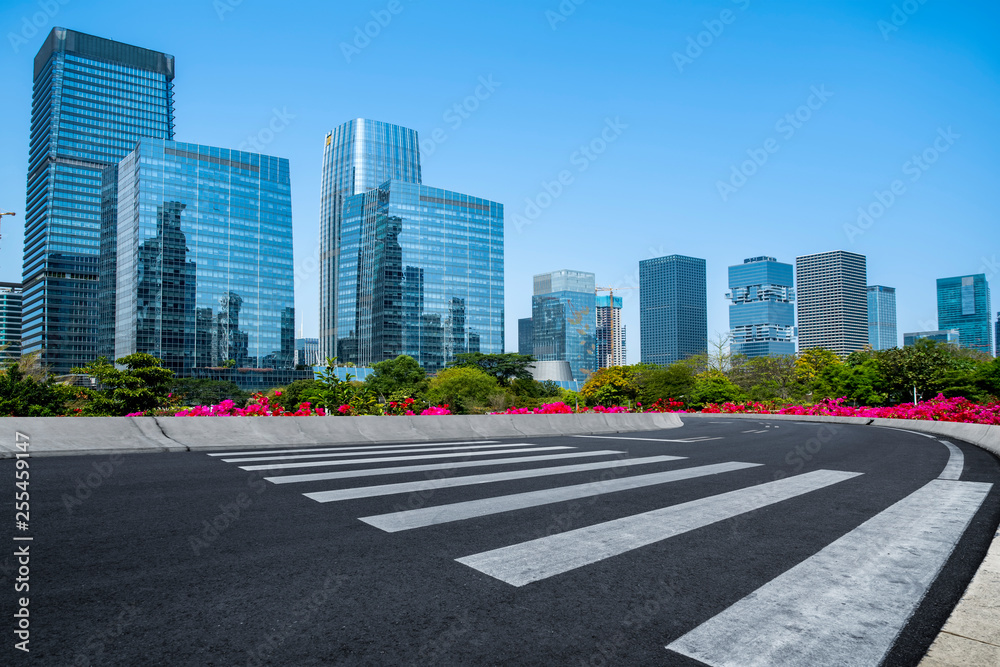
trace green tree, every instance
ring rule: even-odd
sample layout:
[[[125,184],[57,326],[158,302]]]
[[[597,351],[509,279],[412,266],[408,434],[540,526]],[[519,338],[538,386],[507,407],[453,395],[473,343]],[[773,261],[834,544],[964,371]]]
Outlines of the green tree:
[[[635,370],[630,366],[619,366],[600,369],[591,375],[581,388],[580,392],[589,405],[602,405],[608,407],[627,404],[633,402],[638,395],[640,387],[637,380]]]
[[[688,402],[690,398],[690,394],[695,384],[696,373],[692,364],[682,362],[678,362],[665,367],[650,365],[635,365],[636,379],[638,386],[637,401],[649,406],[659,399],[673,399]]]
[[[725,374],[717,370],[709,370],[697,375],[690,395],[690,405],[697,408],[712,403],[737,402],[745,399],[738,386],[731,382]]]
[[[377,395],[388,397],[405,394],[409,397],[415,397],[426,392],[428,384],[425,370],[416,360],[409,356],[399,355],[395,359],[378,362],[373,365],[373,372],[365,381],[366,387]]]
[[[794,355],[779,355],[750,358],[735,357],[730,372],[726,375],[752,400],[758,401],[779,400],[785,401],[790,398],[797,385],[796,366],[796,359]]]
[[[491,394],[497,391],[499,385],[496,378],[475,367],[463,367],[445,368],[430,380],[427,396],[429,403],[437,405],[449,404],[454,412],[462,412],[472,410],[487,405]]]
[[[456,355],[456,360],[452,362],[451,367],[474,367],[495,378],[500,386],[508,386],[514,379],[526,379],[532,377],[528,367],[536,361],[534,357],[515,353],[495,354],[487,354],[475,352]]]
[[[15,363],[0,372],[0,416],[29,417],[57,416],[64,413],[66,396],[51,380],[41,381],[28,375]]]
[[[146,413],[168,405],[171,380],[174,375],[173,371],[162,367],[161,360],[149,354],[137,353],[119,358],[116,363],[126,368],[122,371],[103,357],[80,368],[72,368],[73,373],[90,375],[96,378],[100,389],[88,391],[89,400],[83,409],[84,414],[92,416],[120,416],[142,412]]]
[[[891,404],[912,401],[915,387],[918,401],[934,397],[945,386],[945,375],[952,367],[952,347],[927,339],[920,339],[914,346],[878,351],[876,361],[882,388]]]
[[[1000,356],[991,362],[982,364],[977,368],[973,378],[977,388],[985,395],[1000,399]]]

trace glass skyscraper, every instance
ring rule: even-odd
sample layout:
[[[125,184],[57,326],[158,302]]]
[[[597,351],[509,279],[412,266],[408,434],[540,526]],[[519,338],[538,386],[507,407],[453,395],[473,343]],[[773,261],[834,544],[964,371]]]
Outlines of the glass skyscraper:
[[[483,199],[405,181],[390,180],[373,190],[344,198],[338,244],[337,355],[340,362],[366,366],[404,354],[415,358],[427,371],[434,372],[451,363],[459,353],[500,353],[504,352],[503,205]]]
[[[993,330],[991,298],[989,285],[984,274],[937,279],[938,328],[942,330],[957,329],[960,333],[960,347],[975,349],[989,355],[993,355]]]
[[[533,340],[533,327],[532,318],[520,318],[518,321],[518,353],[524,355],[534,355]]]
[[[266,386],[277,386],[293,379],[294,332],[293,254],[289,167],[286,159],[219,148],[146,138],[119,164],[117,196],[117,277],[114,354],[118,357],[139,351],[157,356],[179,376],[218,377],[220,369],[235,369],[225,378],[239,381],[249,373]]]
[[[729,298],[730,348],[732,353],[753,357],[795,354],[795,339],[793,269],[791,264],[777,262],[776,258],[763,256],[743,260],[743,264],[730,266],[728,270]]]
[[[535,358],[539,361],[568,361],[574,381],[585,381],[596,369],[596,285],[594,273],[560,270],[553,272],[535,275],[532,306],[533,348]]]
[[[392,124],[364,119],[356,119],[343,124],[326,135],[321,183],[320,230],[320,359],[341,356],[337,344],[340,329],[338,303],[345,298],[351,298],[350,287],[340,285],[341,272],[338,264],[341,257],[342,215],[345,198],[374,190],[390,180],[420,184],[421,177],[418,135],[416,131]]]
[[[626,343],[626,329],[621,322],[621,313],[623,305],[623,298],[602,295],[597,297],[596,302],[597,321],[596,336],[596,360],[598,369],[625,365],[627,356]]]
[[[102,193],[106,168],[117,163],[132,151],[141,137],[174,138],[173,94],[174,58],[165,54],[57,27],[52,30],[35,58],[25,220],[23,279],[24,288],[22,349],[26,352],[43,351],[42,361],[60,375],[97,357],[98,287],[102,269],[98,264],[102,215]]]
[[[796,289],[799,350],[825,348],[843,356],[864,349],[869,342],[868,327],[867,276],[866,259],[864,255],[842,251],[834,251],[796,257]]]
[[[707,351],[707,305],[706,260],[678,254],[640,261],[640,355],[642,363],[668,365]]]
[[[896,288],[881,286],[867,286],[869,343],[873,350],[884,350],[898,347],[897,319],[896,314]]]
[[[21,343],[22,294],[21,284],[15,283],[0,282],[0,361],[12,360],[20,357]]]

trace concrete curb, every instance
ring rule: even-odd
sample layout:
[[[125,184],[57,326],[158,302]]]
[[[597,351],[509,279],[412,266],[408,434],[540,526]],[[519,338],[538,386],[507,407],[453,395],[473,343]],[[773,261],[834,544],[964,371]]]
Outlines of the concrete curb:
[[[994,538],[987,554],[965,592],[918,667],[960,667],[1000,665],[1000,532]],[[967,442],[1000,456],[1000,426],[929,421],[879,418],[875,419],[819,416],[740,414],[691,414],[683,414],[683,418],[726,418],[856,424],[916,431]]]
[[[16,432],[28,435],[31,456],[216,450],[306,446],[320,444],[356,444],[452,441],[596,434],[673,429],[683,425],[676,414],[591,414],[574,415],[471,415],[387,417],[253,417],[179,418],[175,417],[27,418],[0,418],[0,458],[11,458],[15,455]]]

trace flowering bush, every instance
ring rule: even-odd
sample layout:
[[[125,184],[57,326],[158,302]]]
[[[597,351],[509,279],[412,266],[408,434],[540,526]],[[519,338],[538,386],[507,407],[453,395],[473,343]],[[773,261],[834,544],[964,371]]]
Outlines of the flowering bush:
[[[450,415],[449,405],[446,404],[442,406],[432,406],[424,410],[420,413],[422,416],[441,415]]]
[[[175,416],[189,417],[210,416],[322,416],[326,414],[323,408],[313,408],[309,402],[302,402],[295,411],[286,410],[279,405],[270,404],[268,397],[261,393],[253,394],[252,401],[244,408],[236,408],[234,402],[228,399],[223,401],[217,405],[207,406],[197,406],[177,412]],[[131,416],[141,416],[141,414]]]
[[[762,403],[737,404],[726,403],[721,406],[713,404],[708,405],[701,411],[705,413],[730,414],[746,413],[761,414],[817,415],[873,418],[906,419],[1000,425],[1000,403],[980,405],[961,397],[947,398],[940,394],[933,399],[914,404],[908,403],[886,407],[855,407],[844,405],[845,398],[826,399],[812,406],[789,406],[775,410]]]

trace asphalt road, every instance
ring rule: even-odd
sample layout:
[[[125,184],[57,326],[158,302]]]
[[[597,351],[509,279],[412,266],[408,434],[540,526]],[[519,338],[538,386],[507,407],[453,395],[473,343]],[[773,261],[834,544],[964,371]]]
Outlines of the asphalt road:
[[[4,665],[705,665],[916,665],[980,564],[1000,520],[1000,464],[976,447],[897,430],[811,423],[741,421],[693,419],[681,429],[610,436],[540,438],[494,442],[394,445],[214,455],[187,453],[30,458],[30,525],[24,532],[15,529],[15,461],[0,461],[3,553],[0,572]],[[18,598],[29,597],[29,653],[15,650]],[[29,546],[29,592],[15,592],[19,566],[13,553]]]

